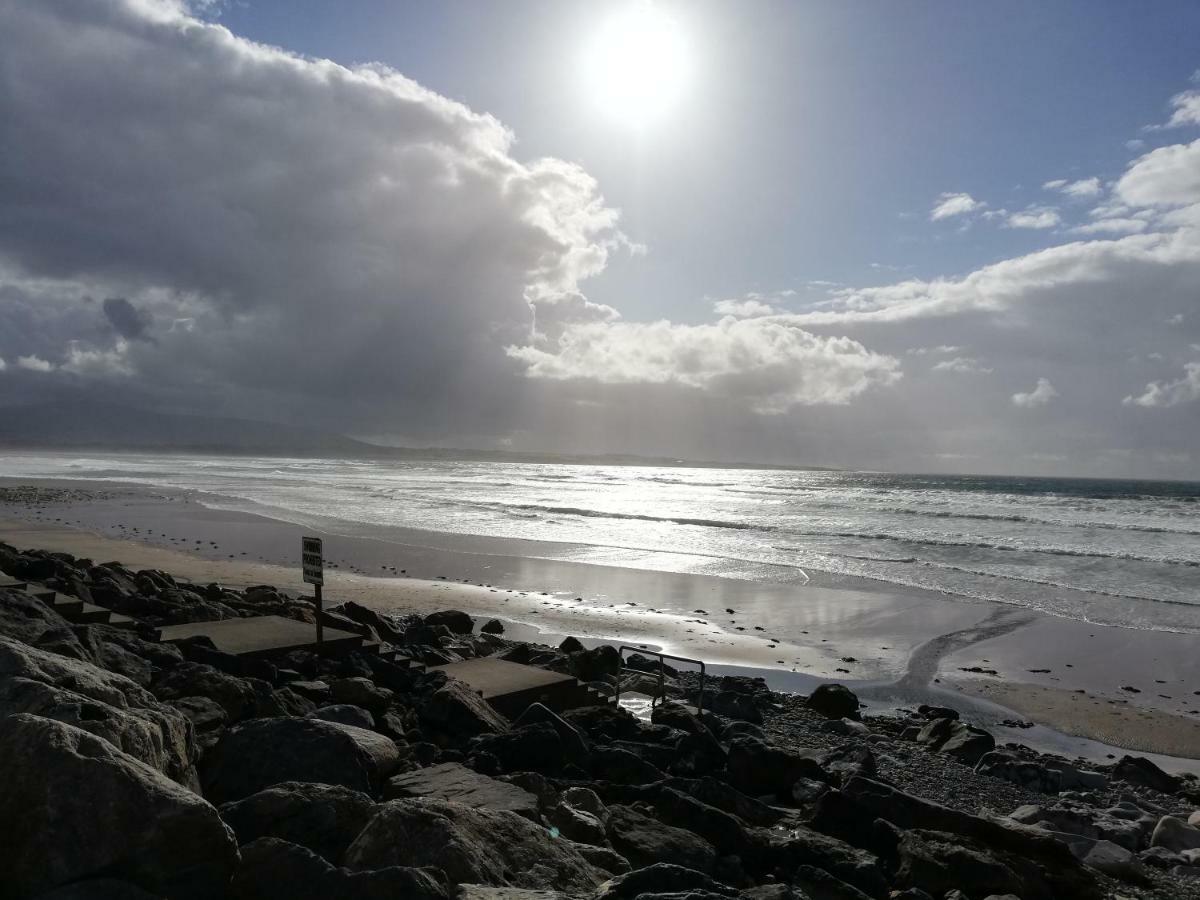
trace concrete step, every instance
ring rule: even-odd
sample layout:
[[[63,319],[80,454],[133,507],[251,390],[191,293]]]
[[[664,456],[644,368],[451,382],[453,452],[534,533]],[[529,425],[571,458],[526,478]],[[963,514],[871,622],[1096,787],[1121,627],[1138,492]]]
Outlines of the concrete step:
[[[64,617],[79,624],[87,624],[91,623],[100,624],[108,623],[112,614],[110,610],[93,604],[84,602],[81,609],[71,615],[64,615]]]
[[[115,612],[110,612],[107,624],[112,627],[130,630],[136,630],[139,624],[135,619]]]
[[[36,597],[60,615],[68,619],[82,612],[85,605],[83,601],[77,598],[51,591],[40,591],[36,593],[29,591],[32,595]]]
[[[28,586],[27,582],[11,579],[4,576],[0,576],[0,589],[17,590],[25,590]]]

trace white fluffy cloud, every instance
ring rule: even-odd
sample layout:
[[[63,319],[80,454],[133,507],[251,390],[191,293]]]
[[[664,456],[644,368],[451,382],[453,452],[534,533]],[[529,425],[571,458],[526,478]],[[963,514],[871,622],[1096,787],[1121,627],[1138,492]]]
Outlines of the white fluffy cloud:
[[[667,322],[588,324],[568,328],[553,352],[529,346],[508,348],[510,355],[527,363],[531,377],[555,380],[590,380],[610,384],[638,383],[683,385],[750,402],[760,413],[781,413],[796,405],[844,404],[873,387],[893,385],[901,376],[896,359],[871,352],[860,343],[846,338],[819,337],[779,318],[739,319],[729,316],[714,324],[691,326]]]
[[[1005,222],[1011,228],[1034,229],[1046,229],[1058,226],[1061,222],[1061,217],[1055,208],[1040,206],[1035,206],[1020,212],[1009,214]]]
[[[975,199],[969,193],[942,193],[931,210],[930,219],[934,221],[966,214],[982,209],[986,204]]]
[[[1200,124],[1200,90],[1192,90],[1182,92],[1174,96],[1170,102],[1173,109],[1171,117],[1166,127],[1177,127]]]
[[[769,304],[757,299],[726,299],[715,302],[713,306],[715,312],[720,315],[727,315],[742,318],[758,317],[777,313],[780,311]]]
[[[1033,408],[1046,405],[1059,396],[1058,392],[1047,378],[1039,377],[1035,388],[1029,392],[1021,392],[1013,394],[1011,399],[1014,405],[1025,408]]]
[[[1131,207],[1175,207],[1200,203],[1200,139],[1189,144],[1171,145],[1158,148],[1136,159],[1114,187],[1114,194]]]
[[[932,366],[932,371],[950,372],[960,374],[990,374],[995,370],[984,366],[979,359],[971,357],[954,357],[954,358],[940,361]]]
[[[1052,190],[1056,190],[1070,197],[1077,198],[1089,198],[1098,196],[1103,190],[1098,176],[1074,181],[1062,179],[1046,182],[1042,187]]]
[[[1181,378],[1171,381],[1158,381],[1149,383],[1142,395],[1126,397],[1123,402],[1127,405],[1135,405],[1145,407],[1169,407],[1184,403],[1200,400],[1200,362],[1191,362],[1184,365],[1184,374]]]
[[[16,363],[18,368],[34,372],[41,372],[43,373],[52,371],[55,367],[50,362],[35,355],[26,355],[17,358]]]

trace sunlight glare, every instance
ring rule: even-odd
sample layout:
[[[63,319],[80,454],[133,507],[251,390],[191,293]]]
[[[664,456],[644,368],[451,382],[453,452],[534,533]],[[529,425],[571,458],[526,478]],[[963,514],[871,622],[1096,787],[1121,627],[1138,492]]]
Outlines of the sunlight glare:
[[[599,108],[614,119],[635,126],[644,125],[664,114],[678,99],[684,87],[688,72],[688,57],[686,43],[678,24],[658,7],[644,0],[639,0],[613,15],[603,23],[586,48],[583,63],[587,89]]]

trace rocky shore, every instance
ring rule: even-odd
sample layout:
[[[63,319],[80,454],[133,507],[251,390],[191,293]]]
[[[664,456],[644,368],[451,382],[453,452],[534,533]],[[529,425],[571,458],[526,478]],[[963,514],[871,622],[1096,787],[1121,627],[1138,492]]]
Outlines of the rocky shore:
[[[850,689],[826,683],[807,696],[777,693],[751,678],[709,679],[701,711],[698,676],[667,669],[662,700],[645,720],[609,702],[556,712],[537,702],[506,718],[459,681],[423,667],[490,655],[571,675],[598,692],[660,693],[657,663],[637,656],[621,664],[613,647],[541,646],[505,639],[502,624],[451,610],[424,616],[388,617],[350,602],[325,613],[324,624],[369,638],[370,648],[335,658],[300,649],[270,661],[227,655],[204,636],[169,644],[156,640],[159,626],[267,615],[316,622],[310,602],[264,585],[244,590],[182,582],[169,574],[0,545],[0,572],[36,589],[0,588],[0,855],[4,896],[58,898],[492,898],[848,899],[1200,897],[1200,780],[1165,773],[1143,758],[1128,755],[1104,767],[1045,755],[995,738],[951,709],[923,707],[895,716],[865,717]],[[37,596],[50,590],[132,619],[115,625],[70,621]]]

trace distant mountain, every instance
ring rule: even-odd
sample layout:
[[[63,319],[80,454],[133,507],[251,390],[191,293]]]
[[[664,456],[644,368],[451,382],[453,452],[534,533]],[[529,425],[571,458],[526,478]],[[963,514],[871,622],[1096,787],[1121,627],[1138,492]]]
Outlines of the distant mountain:
[[[667,457],[649,457],[630,454],[577,455],[433,447],[427,448],[384,446],[333,433],[261,421],[171,414],[87,401],[59,401],[28,405],[0,407],[0,448],[182,452],[248,456],[339,457],[387,460],[455,460],[573,464],[780,469],[819,469],[824,467],[775,465],[743,462],[698,461]]]
[[[278,424],[228,418],[203,417],[160,413],[116,405],[71,401],[0,408],[0,446],[35,448],[85,448],[119,450],[187,451],[245,455],[343,456],[365,456],[378,448],[373,445],[344,436]]]

